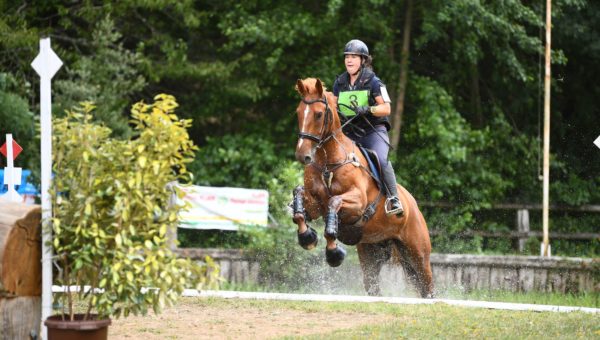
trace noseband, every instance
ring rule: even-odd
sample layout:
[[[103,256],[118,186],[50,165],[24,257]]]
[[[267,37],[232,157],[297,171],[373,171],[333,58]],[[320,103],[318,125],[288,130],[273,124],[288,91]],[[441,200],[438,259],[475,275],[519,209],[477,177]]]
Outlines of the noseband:
[[[333,123],[333,116],[326,97],[313,100],[307,100],[303,98],[302,102],[308,105],[318,102],[324,103],[326,107],[325,112],[325,116],[323,125],[319,136],[301,131],[298,135],[300,138],[309,139],[317,143],[317,148],[319,148],[324,144],[330,139],[332,135],[330,132],[327,136],[323,135],[326,134],[328,130],[328,126]]]

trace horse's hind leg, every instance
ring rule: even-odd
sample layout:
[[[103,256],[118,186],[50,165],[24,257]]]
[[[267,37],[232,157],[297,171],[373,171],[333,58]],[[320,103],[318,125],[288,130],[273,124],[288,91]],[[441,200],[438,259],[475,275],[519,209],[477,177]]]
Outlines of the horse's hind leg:
[[[357,249],[360,263],[363,274],[363,281],[366,292],[372,296],[377,296],[381,295],[381,291],[379,283],[379,275],[383,264],[390,258],[391,252],[391,244],[388,242],[381,242],[383,243],[371,244],[358,244]]]
[[[410,248],[398,239],[393,241],[401,257],[401,262],[408,279],[416,286],[422,298],[432,298],[434,294],[433,289],[433,281],[429,258],[430,254],[424,251],[421,251],[415,247]]]

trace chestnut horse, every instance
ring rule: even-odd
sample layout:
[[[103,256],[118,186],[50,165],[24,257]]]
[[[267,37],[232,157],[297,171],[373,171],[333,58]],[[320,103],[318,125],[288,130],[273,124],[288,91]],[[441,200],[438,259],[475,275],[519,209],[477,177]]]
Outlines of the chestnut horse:
[[[399,197],[404,207],[404,214],[399,217],[386,215],[384,206],[385,198],[368,166],[368,162],[355,143],[343,134],[334,95],[327,91],[319,79],[308,78],[297,81],[296,88],[302,98],[296,110],[298,115],[299,137],[296,148],[296,159],[304,165],[304,186],[298,186],[294,191],[293,207],[294,211],[293,220],[298,226],[298,242],[304,249],[315,248],[318,239],[315,230],[305,223],[322,216],[325,220],[326,258],[329,265],[334,267],[341,265],[346,253],[336,240],[348,245],[356,245],[362,270],[365,289],[369,295],[380,295],[379,274],[383,264],[392,257],[393,252],[403,267],[406,275],[417,287],[422,297],[433,297],[432,273],[429,260],[431,247],[428,229],[424,218],[411,194],[398,184]]]

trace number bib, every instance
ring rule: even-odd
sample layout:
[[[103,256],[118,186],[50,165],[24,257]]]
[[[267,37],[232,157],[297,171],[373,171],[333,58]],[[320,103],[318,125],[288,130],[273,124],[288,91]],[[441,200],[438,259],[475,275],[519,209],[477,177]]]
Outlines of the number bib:
[[[344,91],[339,93],[338,100],[338,104],[345,104],[343,105],[338,105],[341,112],[345,115],[350,117],[357,115],[350,107],[368,106],[369,104],[368,98],[369,98],[369,90],[356,90],[354,91]]]

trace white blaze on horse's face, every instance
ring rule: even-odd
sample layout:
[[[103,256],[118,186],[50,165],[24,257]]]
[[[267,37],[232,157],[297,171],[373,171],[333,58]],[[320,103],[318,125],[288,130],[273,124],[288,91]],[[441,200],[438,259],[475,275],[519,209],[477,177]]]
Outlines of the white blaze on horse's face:
[[[315,115],[316,109],[309,104],[304,103],[305,106],[303,110],[299,106],[297,110],[299,127],[299,136],[296,148],[296,159],[303,164],[309,164],[314,160],[317,146],[317,142],[311,138],[300,136],[303,134],[313,136],[317,139],[321,134],[322,123],[320,124],[322,119],[320,118],[315,119]]]
[[[303,132],[305,131],[307,120],[308,114],[310,111],[310,107],[308,104],[304,104],[306,105],[304,112],[304,115],[301,130],[299,131]],[[298,142],[297,149],[300,149],[301,148],[304,141],[304,139],[303,138],[299,138]]]

